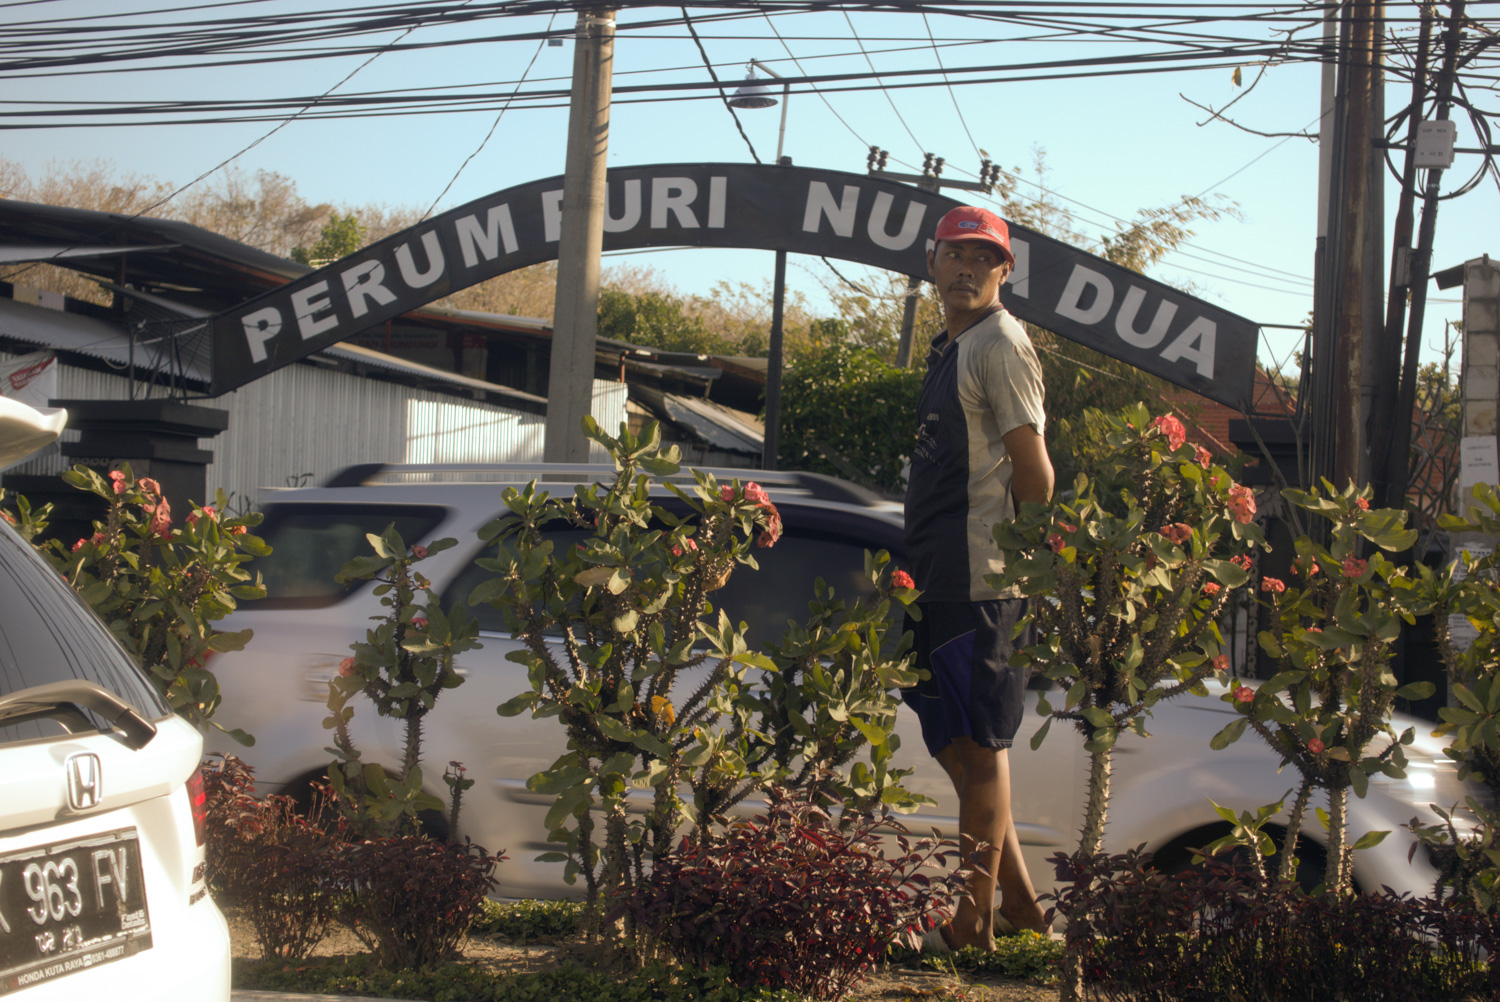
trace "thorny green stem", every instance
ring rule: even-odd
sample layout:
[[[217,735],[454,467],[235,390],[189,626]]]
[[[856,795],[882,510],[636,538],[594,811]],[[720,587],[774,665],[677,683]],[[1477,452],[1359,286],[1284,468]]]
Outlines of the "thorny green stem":
[[[1279,878],[1283,881],[1289,881],[1295,878],[1295,854],[1306,807],[1308,803],[1312,787],[1312,780],[1304,775],[1290,813],[1279,868]]]

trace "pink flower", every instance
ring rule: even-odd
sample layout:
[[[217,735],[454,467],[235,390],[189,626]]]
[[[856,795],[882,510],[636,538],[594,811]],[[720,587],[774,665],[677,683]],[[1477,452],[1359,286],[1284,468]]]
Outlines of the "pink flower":
[[[1179,545],[1188,541],[1192,535],[1192,527],[1180,522],[1161,528],[1160,533],[1169,540]]]
[[[1325,744],[1321,739],[1314,737],[1308,741],[1307,748],[1312,754],[1317,755],[1323,753],[1325,749]]]
[[[90,542],[97,546],[104,543],[106,537],[102,531],[98,531],[90,538]]]
[[[114,494],[118,496],[124,494],[129,489],[127,483],[122,479],[115,479],[112,485]]]
[[[1213,659],[1212,664],[1217,671],[1227,671],[1230,665],[1228,655],[1220,654]]]
[[[109,473],[109,479],[116,482],[122,482],[126,478],[122,471],[114,470]]]
[[[1061,530],[1070,534],[1078,532],[1077,526],[1072,525],[1067,523],[1059,522],[1057,527]]]
[[[1262,580],[1261,589],[1266,592],[1281,593],[1285,591],[1285,586],[1284,582],[1277,578],[1271,577],[1264,577]]]
[[[137,486],[148,494],[160,496],[162,492],[159,483],[151,478],[140,478],[137,482]]]
[[[1249,523],[1257,510],[1252,489],[1235,483],[1229,487],[1229,497],[1227,504],[1235,519],[1242,524]]]
[[[891,582],[893,587],[911,589],[915,588],[915,583],[913,578],[904,570],[897,570],[893,572]]]
[[[1186,439],[1185,428],[1176,417],[1169,415],[1162,415],[1154,419],[1152,426],[1166,436],[1169,446],[1174,451],[1182,446]]]
[[[763,505],[769,502],[769,496],[755,481],[745,484],[744,493],[745,500],[756,505]]]
[[[87,541],[83,538],[79,538],[71,548],[71,552],[76,552],[82,548]]]
[[[230,528],[229,533],[233,535],[242,535],[247,533],[247,527],[243,525],[238,525]]]
[[[720,497],[722,501],[728,503],[733,503],[735,500],[735,491],[732,485],[721,485]]]
[[[1362,559],[1355,558],[1351,556],[1344,559],[1342,566],[1343,573],[1346,578],[1359,578],[1365,574],[1367,567],[1367,562]]]
[[[1212,461],[1212,455],[1207,449],[1200,445],[1195,445],[1195,457],[1200,466],[1205,470],[1210,468]],[[1217,486],[1215,481],[1211,486]]]
[[[671,551],[674,556],[680,557],[687,551],[696,551],[698,548],[696,542],[690,537],[685,537],[682,542],[682,546],[675,545],[671,547]]]
[[[1370,506],[1368,500],[1362,497],[1356,498],[1356,505],[1362,510],[1368,510]]]
[[[339,662],[338,673],[341,677],[351,677],[356,674],[355,667],[355,663],[353,657],[345,657]]]
[[[0,518],[2,518],[8,523],[13,525],[17,524],[17,520],[10,512],[0,511]]]
[[[1222,588],[1218,583],[1210,581],[1203,584],[1203,592],[1210,597],[1217,595]]]
[[[151,531],[164,538],[169,535],[171,528],[171,510],[167,501],[163,499],[149,509],[152,513],[150,524]]]
[[[783,527],[781,518],[778,511],[773,504],[767,502],[762,505],[762,509],[767,513],[767,526],[756,538],[756,547],[767,548],[774,546],[781,536]]]
[[[425,559],[428,554],[428,550],[425,546],[419,545],[412,546],[413,557],[418,560]]]
[[[1320,626],[1312,625],[1306,627],[1306,631],[1310,633],[1319,633],[1323,632]]]
[[[1065,545],[1063,537],[1057,533],[1050,533],[1047,538],[1047,544],[1056,552],[1061,552]]]
[[[201,510],[201,514],[208,517],[212,521],[217,521],[217,516],[216,509],[211,506],[204,506]],[[185,520],[187,524],[195,524],[199,519],[199,512],[196,511],[189,514]]]
[[[1233,691],[1233,698],[1240,703],[1248,703],[1253,702],[1255,695],[1254,691],[1246,686],[1238,686]]]
[[[1209,477],[1208,482],[1211,489],[1217,489],[1220,478],[1218,474],[1214,473]]]
[[[1231,562],[1247,571],[1251,569],[1252,559],[1249,554],[1241,554],[1231,558]]]
[[[420,617],[414,617],[411,621],[411,626],[415,629],[420,630],[424,630],[429,626],[429,622],[427,618],[418,616]]]

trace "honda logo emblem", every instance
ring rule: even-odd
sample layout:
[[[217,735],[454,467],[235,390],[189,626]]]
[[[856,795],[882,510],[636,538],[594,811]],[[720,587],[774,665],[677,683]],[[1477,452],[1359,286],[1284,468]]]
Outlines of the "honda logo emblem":
[[[102,771],[99,757],[91,753],[79,753],[69,757],[66,762],[69,805],[75,811],[88,810],[98,806],[102,799]]]

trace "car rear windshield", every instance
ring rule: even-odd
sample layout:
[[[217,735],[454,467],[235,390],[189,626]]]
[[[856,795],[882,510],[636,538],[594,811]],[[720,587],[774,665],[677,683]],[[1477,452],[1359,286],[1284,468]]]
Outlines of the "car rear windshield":
[[[171,711],[126,652],[55,570],[9,527],[0,524],[0,697],[43,684],[81,679],[92,681],[132,704],[147,719],[161,719]],[[43,719],[0,725],[0,744],[55,736],[65,732],[58,723]],[[86,712],[92,723],[101,730],[110,730],[107,724]]]
[[[341,584],[334,579],[338,570],[353,557],[372,555],[366,535],[382,533],[391,524],[409,545],[424,540],[444,518],[445,508],[435,506],[286,503],[268,506],[265,521],[255,531],[273,548],[270,556],[255,559],[252,568],[261,573],[267,594],[265,598],[242,603],[250,608],[314,608],[334,605],[356,588],[359,583]]]

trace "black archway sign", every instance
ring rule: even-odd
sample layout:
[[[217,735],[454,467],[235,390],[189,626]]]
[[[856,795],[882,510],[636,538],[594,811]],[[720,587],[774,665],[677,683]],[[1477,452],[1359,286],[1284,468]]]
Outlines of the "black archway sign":
[[[222,394],[309,354],[462,288],[522,267],[557,258],[563,183],[558,176],[499,191],[420,223],[212,319],[213,395]],[[779,165],[669,164],[611,169],[604,241],[606,251],[665,246],[756,248],[826,256],[926,279],[925,253],[938,217],[959,202],[947,197],[864,175]],[[1018,264],[1002,295],[1014,315],[1237,409],[1246,407],[1252,389],[1258,326],[1240,316],[1019,225],[1010,229]]]

